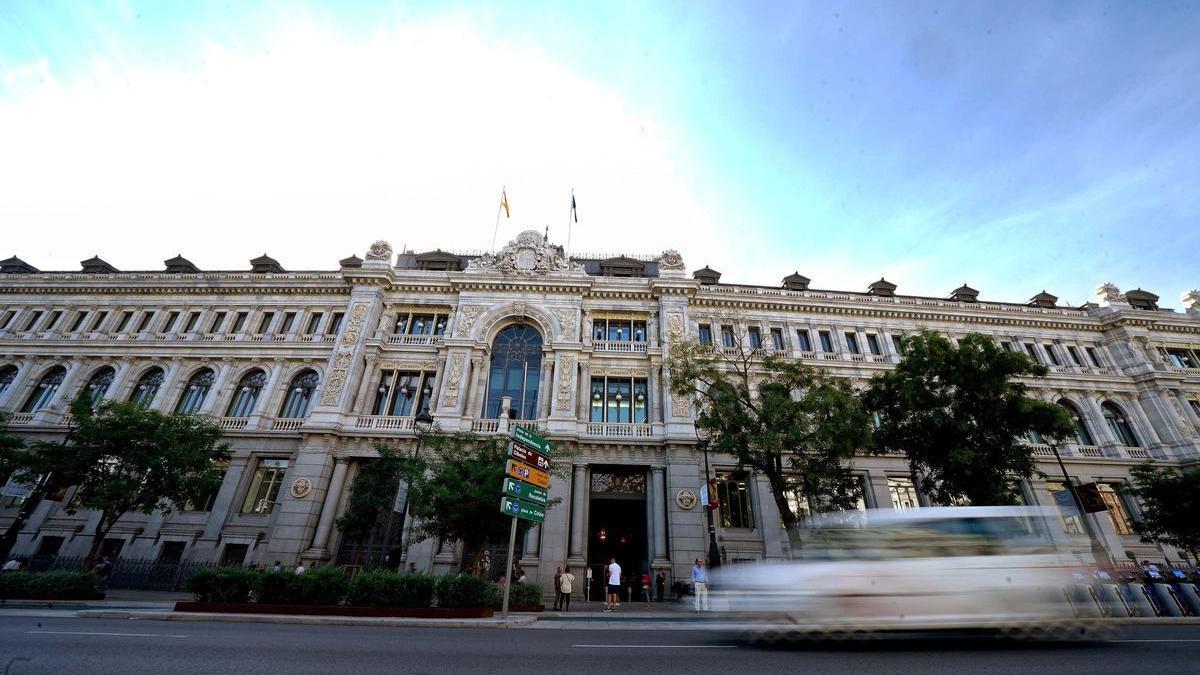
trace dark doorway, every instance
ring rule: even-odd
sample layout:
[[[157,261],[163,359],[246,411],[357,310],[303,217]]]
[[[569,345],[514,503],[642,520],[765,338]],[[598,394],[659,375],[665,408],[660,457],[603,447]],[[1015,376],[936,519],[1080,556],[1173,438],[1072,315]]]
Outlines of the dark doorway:
[[[594,600],[603,599],[609,558],[615,558],[622,568],[623,601],[627,601],[639,591],[641,573],[649,566],[646,492],[645,488],[646,474],[643,467],[593,467],[589,510],[588,561],[593,573],[590,598]]]

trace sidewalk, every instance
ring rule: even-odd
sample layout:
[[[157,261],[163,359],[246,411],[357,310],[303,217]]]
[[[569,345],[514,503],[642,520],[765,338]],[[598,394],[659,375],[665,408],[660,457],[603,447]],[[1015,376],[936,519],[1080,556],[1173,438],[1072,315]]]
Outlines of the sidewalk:
[[[0,610],[27,609],[52,610],[118,609],[171,610],[177,601],[192,600],[192,595],[188,593],[118,589],[110,589],[103,600],[0,600]]]

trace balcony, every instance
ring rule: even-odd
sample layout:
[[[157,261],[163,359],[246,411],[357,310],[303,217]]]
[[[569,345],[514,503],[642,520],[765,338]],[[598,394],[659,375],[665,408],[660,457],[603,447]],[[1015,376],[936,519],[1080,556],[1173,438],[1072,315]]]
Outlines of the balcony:
[[[31,423],[33,417],[33,413],[18,412],[10,414],[7,421],[8,425],[22,425]]]
[[[386,344],[392,345],[415,346],[433,346],[440,345],[443,340],[443,335],[419,334],[394,334],[386,336]]]
[[[501,433],[501,420],[497,419],[474,419],[471,424],[471,432],[476,434],[487,435]],[[538,431],[542,428],[538,420],[511,420],[508,427],[522,427],[540,433],[544,433],[544,431]]]
[[[592,341],[593,351],[619,352],[628,353],[645,353],[647,350],[647,343],[643,341],[596,340]]]
[[[247,426],[248,418],[244,417],[216,417],[212,420],[223,430],[232,430],[230,431],[243,430]]]
[[[371,415],[361,415],[356,418],[354,429],[371,430],[404,431],[414,431],[414,418],[410,417]]]
[[[304,421],[302,418],[287,418],[283,419],[274,419],[270,428],[275,431],[295,431],[300,429]]]
[[[585,435],[592,437],[615,438],[649,438],[653,436],[653,428],[652,424],[634,423],[587,423],[585,430]]]

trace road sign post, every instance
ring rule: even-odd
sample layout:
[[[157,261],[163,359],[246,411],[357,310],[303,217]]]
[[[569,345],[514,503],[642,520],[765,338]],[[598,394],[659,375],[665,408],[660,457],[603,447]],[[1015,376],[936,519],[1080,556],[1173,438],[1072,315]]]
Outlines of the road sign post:
[[[506,476],[503,481],[500,508],[501,512],[511,517],[510,532],[502,604],[502,616],[508,616],[518,519],[539,523],[544,522],[548,497],[551,445],[548,440],[523,427],[516,426],[511,429],[510,442],[504,468]]]
[[[508,614],[512,575],[513,558],[517,528],[517,522],[518,518],[515,515],[511,520],[510,534],[509,538],[505,579],[502,607],[502,616],[507,618]]]

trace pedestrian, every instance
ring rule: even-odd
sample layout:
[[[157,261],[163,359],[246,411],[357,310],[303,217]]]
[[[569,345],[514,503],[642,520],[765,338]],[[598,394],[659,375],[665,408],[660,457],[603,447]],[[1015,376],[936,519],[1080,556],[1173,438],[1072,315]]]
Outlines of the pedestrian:
[[[415,562],[409,562],[408,568],[407,570],[408,574],[417,574],[418,572]]]
[[[99,580],[99,585],[102,590],[106,589],[108,580],[112,570],[112,564],[108,556],[102,556],[100,562],[93,566],[93,571],[97,576]]]
[[[271,571],[274,573],[281,573],[282,569],[281,561],[276,560],[274,564]]]
[[[656,574],[655,583],[657,595],[657,602],[663,602],[664,592],[665,594],[666,578],[665,573],[661,570]]]
[[[303,575],[306,571],[306,569],[302,562],[298,562],[294,570],[294,574],[298,576]]]
[[[702,559],[697,558],[692,569],[692,576],[695,607],[695,612],[708,611],[709,609],[708,592],[709,588],[709,578]]]
[[[586,566],[585,601],[590,602],[590,590],[592,586],[593,580],[593,570],[590,566]]]
[[[555,596],[554,605],[554,611],[559,611],[561,604],[561,592],[560,585],[562,574],[562,567],[558,565],[553,580]]]
[[[607,602],[605,611],[609,612],[613,611],[620,606],[621,578],[621,567],[614,558],[610,558],[607,573]]]
[[[648,607],[652,600],[652,595],[651,578],[648,571],[644,571],[641,577],[641,597]]]
[[[2,568],[0,568],[0,572],[5,573],[19,571],[21,567],[21,562],[15,558],[11,558],[6,562]]]
[[[561,611],[569,611],[569,606],[575,578],[568,566],[559,578],[557,587],[558,593],[561,597]]]

